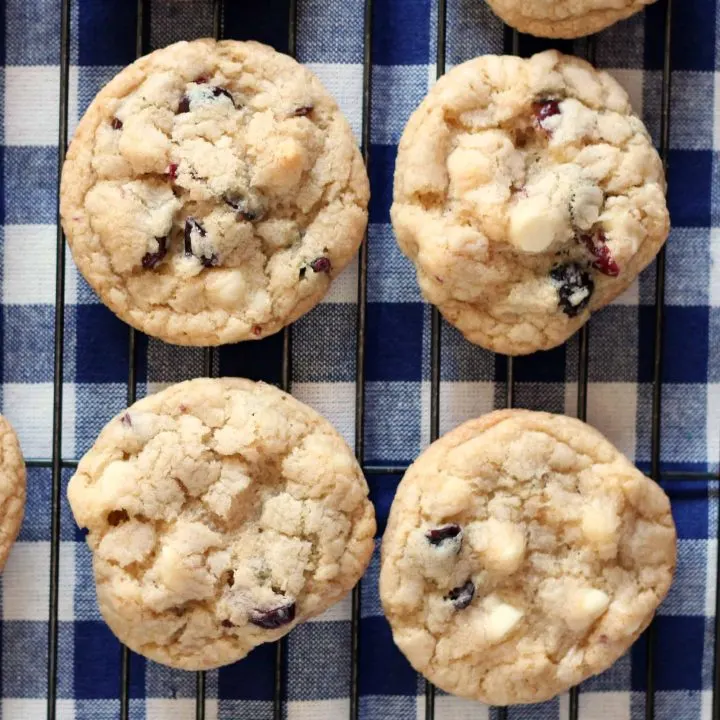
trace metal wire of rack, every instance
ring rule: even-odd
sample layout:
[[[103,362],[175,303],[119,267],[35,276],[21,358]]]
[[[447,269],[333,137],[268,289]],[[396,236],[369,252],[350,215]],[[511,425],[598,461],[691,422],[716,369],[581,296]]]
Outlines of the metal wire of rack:
[[[52,458],[30,458],[27,466],[50,468],[52,473],[51,511],[50,577],[47,677],[47,719],[55,720],[58,680],[58,631],[60,521],[62,476],[63,469],[76,467],[78,460],[62,458],[63,358],[65,275],[65,240],[59,220],[59,206],[57,214]],[[660,463],[665,257],[664,249],[658,256],[656,264],[650,476],[655,480],[719,481],[720,473],[702,472],[661,472]],[[365,465],[365,363],[368,249],[363,242],[358,260],[357,313],[356,319],[355,454],[367,475],[402,475],[406,467]],[[58,181],[68,142],[71,31],[71,0],[61,0],[60,23],[60,76],[58,154]],[[373,0],[365,0],[363,20],[363,63],[361,147],[366,167],[370,165],[371,128]],[[667,171],[670,130],[672,0],[665,0],[660,130],[660,154]],[[432,308],[430,324],[430,441],[436,440],[440,430],[441,345],[442,322],[437,308]],[[349,718],[357,720],[360,713],[360,680],[359,673],[361,596],[359,584],[352,593],[350,689]],[[583,420],[587,415],[590,344],[590,332],[587,326],[579,333],[577,383],[577,415]],[[286,643],[282,639],[276,643],[274,678],[273,719],[283,719],[285,683]],[[436,0],[436,77],[445,73],[447,38],[447,0]],[[647,649],[645,719],[655,718],[654,630],[652,624],[645,635]],[[150,0],[136,0],[136,54],[140,56],[149,50],[150,21]],[[119,687],[120,719],[125,720],[129,717],[131,655],[123,645],[121,652]],[[130,327],[128,334],[127,404],[135,402],[137,387],[137,333]],[[291,387],[292,333],[289,327],[282,333],[280,387],[289,391]],[[713,677],[715,688],[720,688],[720,593],[716,593],[715,634]],[[295,56],[297,35],[297,0],[287,0],[288,53]],[[225,0],[209,0],[212,4],[213,32],[216,38],[224,36]],[[506,360],[505,405],[513,408],[515,401],[514,364],[509,356]],[[205,673],[196,674],[196,719],[205,719]],[[203,351],[203,371],[206,376],[216,375],[219,357],[212,347]],[[425,720],[435,720],[435,687],[425,682]],[[522,37],[515,31],[506,30],[505,52],[520,54]],[[579,690],[574,688],[570,695],[568,720],[579,720]],[[713,692],[712,720],[720,720],[720,692]],[[493,713],[496,720],[507,720],[508,708],[496,708]],[[594,40],[590,38],[587,45],[588,60],[594,58]],[[720,556],[718,552],[717,567],[720,577]]]

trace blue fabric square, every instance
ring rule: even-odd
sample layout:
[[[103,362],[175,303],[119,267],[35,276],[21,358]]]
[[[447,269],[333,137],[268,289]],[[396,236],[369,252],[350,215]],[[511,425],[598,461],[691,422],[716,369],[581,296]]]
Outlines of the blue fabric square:
[[[479,346],[472,344],[463,337],[461,332],[447,322],[443,322],[441,330],[441,376],[443,380],[472,381],[493,381],[496,377],[499,366],[504,367],[500,373],[504,373],[505,363],[498,360],[499,357]]]
[[[390,626],[384,617],[367,617],[362,619],[363,650],[360,656],[360,692],[365,695],[414,695],[416,691],[417,675],[415,671],[393,642]]]
[[[45,673],[36,671],[45,667],[47,652],[47,623],[38,621],[21,621],[16,620],[2,622],[2,646],[1,650],[2,666],[2,697],[12,697],[25,698],[42,697],[46,694],[47,680]]]
[[[135,60],[136,54],[136,29],[137,25],[136,4],[132,3],[119,4],[106,0],[102,2],[84,2],[80,3],[79,22],[79,64],[86,66],[94,65],[99,66],[115,65],[124,66]]]
[[[397,0],[393,2],[374,3],[373,60],[375,65],[424,64],[434,61],[430,56],[430,32],[432,5],[431,0]]]
[[[670,140],[672,149],[693,150],[713,150],[713,106],[704,99],[714,96],[714,77],[711,72],[683,71],[674,71],[672,89],[673,109]]]
[[[708,375],[709,325],[709,314],[707,306],[692,307],[667,305],[664,314],[663,355],[663,378],[666,383],[706,383]],[[649,382],[653,380],[653,368],[655,349],[655,307],[641,306],[639,310],[639,380]]]
[[[697,690],[702,688],[701,661],[705,630],[705,618],[700,616],[660,616],[654,620],[655,636],[653,659],[655,671],[655,688],[660,691],[669,690]],[[632,689],[643,690],[646,686],[647,644],[645,635],[632,648]]]
[[[710,224],[711,181],[713,160],[713,153],[708,150],[671,150],[669,154],[669,165],[668,206],[674,227],[685,227],[706,226]]]
[[[547,351],[536,352],[531,355],[520,356],[514,359],[514,370],[516,382],[559,382],[565,380],[565,367],[566,347],[563,345]],[[505,379],[504,373],[507,365],[503,356],[497,356],[498,373],[501,379]]]
[[[273,676],[274,670],[275,647],[273,643],[267,643],[255,648],[243,661],[218,669],[218,696],[228,699],[259,700],[271,700],[273,696],[274,680]]]
[[[416,278],[415,268],[411,261],[403,255],[398,246],[390,224],[377,223],[369,225],[367,294],[369,303],[393,303],[422,302],[421,293]]]
[[[22,147],[4,147],[5,213],[4,222],[8,224],[54,224],[56,211],[57,151],[54,147]]]
[[[270,383],[278,383],[281,377],[282,365],[283,332],[281,331],[260,341],[244,342],[222,347],[217,350],[220,360],[220,376],[231,376],[250,377]],[[293,356],[297,356],[297,363],[301,364],[297,371],[302,367],[305,345],[308,341],[312,342],[312,338],[296,330],[294,337]],[[310,365],[308,373],[313,369]],[[194,374],[202,374],[202,371]]]
[[[701,545],[699,541],[707,539],[715,534],[716,528],[710,529],[708,515],[708,492],[707,485],[686,480],[663,482],[662,486],[670,498],[673,517],[676,526],[681,548],[685,543],[689,543],[686,549],[678,551],[682,559],[682,555],[687,556],[689,565],[686,572],[695,572],[700,570],[700,564],[706,572],[705,562],[703,558],[707,552],[706,548],[700,549]],[[687,593],[692,602],[701,602],[700,597],[693,593]],[[678,582],[676,594],[681,591],[684,599],[686,587]],[[699,612],[684,612],[681,614],[703,614]],[[691,556],[692,548],[697,548],[697,553]],[[677,604],[676,600],[672,601]]]
[[[449,0],[447,10],[447,21],[448,25],[447,40],[447,55],[446,59],[448,66],[456,65],[480,55],[487,54],[504,54],[504,29],[502,21],[494,14],[487,3],[470,0]],[[476,31],[479,27],[483,28],[483,32]]]
[[[4,33],[0,33],[4,40],[5,47],[4,62],[8,65],[55,65],[59,64],[60,46],[58,29],[59,25],[61,0],[45,0],[41,3],[35,2],[11,2],[3,3],[4,18],[5,22]]]
[[[47,342],[47,338],[52,337],[54,325],[54,307],[41,305],[4,305],[2,329],[4,357],[2,378],[4,382],[52,382],[53,376],[54,346]]]
[[[418,382],[368,382],[366,386],[366,403],[368,410],[365,421],[366,462],[381,464],[398,464],[411,462],[420,452],[421,422],[420,412],[421,404],[421,386],[418,378]]]
[[[559,699],[555,699],[542,703],[538,703],[514,707],[512,713],[513,720],[542,720],[559,720],[561,716],[560,714]]]
[[[355,305],[323,303],[293,325],[293,379],[299,382],[327,382],[354,381],[355,377],[354,346],[355,348],[356,309]],[[347,342],[338,342],[339,337],[347,338]]]
[[[673,584],[659,612],[664,615],[703,615],[705,611],[705,588],[708,581],[707,574],[707,543],[703,540],[681,540],[678,544],[678,561]],[[676,501],[676,508],[682,503]]]
[[[370,488],[370,498],[375,508],[377,525],[378,526],[377,535],[382,536],[397,486],[402,477],[401,474],[372,474],[367,476],[367,480]]]
[[[363,16],[364,8],[362,0],[349,0],[343,7],[343,12],[323,12],[327,7],[324,0],[303,0],[303,11],[300,15],[298,23],[298,56],[307,61],[314,61],[350,63],[361,63],[363,56]],[[267,6],[258,4],[259,14],[263,19],[263,25],[268,24],[269,15]],[[239,23],[255,30],[240,13],[238,19]],[[287,0],[279,0],[278,5],[287,7]],[[323,16],[323,22],[318,22],[318,16]],[[238,9],[248,6],[237,4]]]
[[[74,690],[77,697],[88,699],[112,699],[118,696],[120,671],[121,645],[104,622],[75,621]],[[131,657],[130,692],[132,697],[144,697],[144,661],[134,653]]]
[[[371,162],[369,168],[370,183],[372,190],[369,207],[369,218],[371,223],[390,223],[390,208],[392,204],[393,186],[393,178],[397,149],[394,145],[373,145],[371,149]]]
[[[366,320],[368,331],[366,346],[366,377],[368,381],[390,380],[395,381],[412,381],[421,379],[423,346],[423,325],[424,305],[417,303],[368,303]]]
[[[666,276],[665,299],[667,305],[700,306],[709,305],[710,279],[710,270],[712,262],[710,255],[710,229],[705,227],[684,228],[680,227],[672,230],[666,246]]]
[[[77,381],[83,383],[127,382],[129,360],[128,327],[107,308],[101,305],[78,305],[77,310]],[[137,333],[138,381],[144,381],[146,376],[145,355],[147,339],[142,333]]]
[[[516,382],[514,388],[514,407],[563,414],[565,410],[565,383],[558,383],[544,382],[540,383],[528,382]],[[502,392],[502,400],[499,404],[500,408],[505,405],[505,389],[503,385]]]
[[[349,624],[342,622],[316,622],[302,624],[295,628],[288,638],[287,694],[288,700],[312,700],[318,697],[329,698],[338,698],[347,696],[349,692],[351,659],[350,651],[351,641]]]

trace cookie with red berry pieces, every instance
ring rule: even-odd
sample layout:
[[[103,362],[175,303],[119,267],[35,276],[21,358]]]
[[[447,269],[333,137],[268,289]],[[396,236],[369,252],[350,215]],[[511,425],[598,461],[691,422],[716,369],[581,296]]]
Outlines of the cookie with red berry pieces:
[[[17,435],[7,419],[0,415],[0,506],[1,510],[0,515],[0,571],[4,566],[8,556],[20,530],[24,514],[26,495],[26,469]]]
[[[401,138],[395,176],[392,221],[400,248],[414,263],[424,296],[473,343],[512,356],[559,346],[601,308],[626,289],[658,252],[670,232],[662,163],[641,120],[632,111],[626,91],[610,75],[577,58],[547,50],[528,59],[485,55],[458,66],[439,80],[409,120]]]
[[[183,669],[208,669],[234,662],[262,643],[277,640],[299,623],[317,615],[345,596],[363,575],[374,547],[375,519],[367,485],[353,453],[335,429],[315,411],[275,387],[242,379],[198,379],[177,384],[134,404],[106,426],[69,483],[68,496],[77,523],[88,531],[87,542],[91,549],[100,611],[115,635],[132,650],[161,663]]]
[[[142,58],[120,72],[95,98],[78,126],[62,173],[61,212],[64,229],[78,268],[106,305],[130,325],[171,343],[211,346],[273,334],[315,306],[327,291],[333,278],[350,262],[362,240],[367,222],[368,178],[348,122],[315,75],[289,57],[256,42],[199,40],[174,44]]]
[[[410,467],[396,493],[382,545],[380,596],[397,645],[417,670],[445,691],[497,705],[543,702],[605,669],[622,656],[650,622],[670,586],[676,562],[676,533],[667,496],[658,485],[641,473],[599,432],[575,418],[521,410],[504,410],[465,423],[433,443]]]
[[[577,38],[597,32],[642,10],[656,0],[486,0],[491,8],[504,22],[522,32],[542,37],[557,38]]]

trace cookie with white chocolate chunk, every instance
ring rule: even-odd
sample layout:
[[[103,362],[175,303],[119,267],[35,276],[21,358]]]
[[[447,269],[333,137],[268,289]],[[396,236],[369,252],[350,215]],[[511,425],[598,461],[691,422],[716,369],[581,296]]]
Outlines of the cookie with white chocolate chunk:
[[[380,597],[396,643],[415,668],[445,691],[497,705],[539,702],[552,697],[612,665],[643,632],[670,587],[676,560],[676,534],[667,496],[596,430],[577,419],[525,410],[502,410],[465,423],[433,443],[409,468],[396,493],[382,545]]]
[[[62,222],[77,266],[104,303],[127,323],[168,342],[187,345],[214,345],[265,337],[298,318],[321,301],[334,277],[350,262],[362,240],[367,221],[368,178],[351,129],[331,96],[312,72],[291,58],[256,42],[202,40],[174,44],[147,55],[121,71],[94,99],[77,128],[63,170],[60,198]]]
[[[516,355],[559,346],[588,320],[590,313],[601,308],[626,289],[662,247],[670,230],[662,163],[641,120],[633,113],[626,91],[610,76],[580,59],[549,51],[528,58],[482,56],[458,66],[438,81],[409,120],[399,146],[391,217],[400,248],[415,264],[422,293],[471,341],[497,352]]]

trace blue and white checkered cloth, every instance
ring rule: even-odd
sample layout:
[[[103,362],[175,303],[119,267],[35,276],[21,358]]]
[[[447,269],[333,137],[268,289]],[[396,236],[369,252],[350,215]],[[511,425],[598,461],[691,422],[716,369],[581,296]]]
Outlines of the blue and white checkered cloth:
[[[717,473],[720,448],[720,106],[716,0],[676,0],[674,12],[669,198],[674,230],[668,243],[660,469],[690,477],[666,481],[680,535],[677,579],[657,618],[655,648],[656,718],[666,720],[711,718],[718,509],[716,481],[692,479],[692,473]],[[0,279],[0,407],[17,428],[27,458],[49,459],[52,445],[53,348],[60,39],[60,0],[1,0],[0,11]],[[432,0],[374,0],[371,141],[371,183],[367,327],[366,462],[375,465],[407,465],[428,442],[430,421],[430,314],[417,289],[413,269],[396,248],[389,220],[394,159],[403,124],[435,78],[436,8]],[[0,582],[0,708],[6,720],[36,720],[46,716],[51,475],[47,466],[29,469],[27,518]],[[654,268],[590,323],[588,418],[645,470],[650,464],[654,326]],[[59,719],[103,720],[119,716],[120,647],[97,613],[89,552],[62,497],[57,708]],[[68,257],[65,310],[62,455],[71,460],[85,452],[104,423],[125,405],[128,373],[128,329],[97,300]],[[327,299],[293,328],[293,393],[322,412],[352,441],[354,437],[354,362],[357,268],[353,266],[337,281]],[[348,715],[350,678],[350,602],[346,601],[291,633],[287,646],[286,711],[287,720],[338,720]],[[362,112],[363,0],[298,0],[297,52],[336,96],[359,138]],[[423,683],[394,646],[377,598],[377,556],[362,584],[360,715],[365,720],[423,719]],[[135,56],[135,3],[130,0],[72,0],[70,131],[98,89]],[[608,68],[627,88],[637,109],[659,141],[662,72],[664,0],[597,37],[597,65]],[[505,360],[465,342],[454,329],[442,326],[441,432],[505,403]],[[262,720],[272,718],[274,648],[268,644],[234,666],[208,673],[206,718]],[[577,337],[560,349],[515,361],[516,405],[575,414],[578,371]],[[583,684],[579,716],[586,720],[643,718],[646,650],[643,639],[608,672]],[[131,656],[130,716],[155,720],[195,718],[195,677]],[[503,52],[503,27],[481,0],[448,0],[447,61],[449,67],[478,54]],[[173,347],[138,336],[138,394],[204,373],[202,350]],[[149,40],[153,47],[212,33],[211,0],[152,0]],[[287,0],[226,1],[225,36],[261,39],[286,48]],[[281,337],[221,349],[215,372],[277,381],[280,371]],[[437,720],[479,720],[495,716],[487,707],[438,693]],[[567,696],[541,705],[510,709],[512,720],[554,720],[568,716]],[[369,479],[382,530],[398,475],[373,474]],[[528,40],[529,49],[553,44]],[[571,42],[554,45],[572,52]]]

